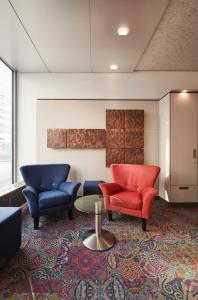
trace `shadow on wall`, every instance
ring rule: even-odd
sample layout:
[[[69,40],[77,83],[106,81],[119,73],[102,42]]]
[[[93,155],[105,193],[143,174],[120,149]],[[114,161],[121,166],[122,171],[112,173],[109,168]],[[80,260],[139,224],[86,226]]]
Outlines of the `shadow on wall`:
[[[69,181],[77,181],[77,170],[72,167],[71,166],[68,178]]]

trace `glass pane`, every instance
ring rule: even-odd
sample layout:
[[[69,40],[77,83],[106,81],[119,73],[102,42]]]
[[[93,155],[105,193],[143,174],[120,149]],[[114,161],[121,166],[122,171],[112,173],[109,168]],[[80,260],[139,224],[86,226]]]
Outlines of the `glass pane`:
[[[0,188],[8,185],[12,183],[12,72],[0,59]]]

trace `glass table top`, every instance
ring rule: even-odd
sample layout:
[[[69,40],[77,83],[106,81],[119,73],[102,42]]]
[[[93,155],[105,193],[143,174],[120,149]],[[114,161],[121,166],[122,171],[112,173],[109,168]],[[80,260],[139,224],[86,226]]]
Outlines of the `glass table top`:
[[[113,207],[111,207],[109,199],[110,198],[115,201],[116,199],[116,204],[114,204],[116,207],[116,211],[121,212],[122,205],[122,201],[113,196],[109,197],[109,196],[104,198],[100,195],[86,195],[88,196],[83,196],[75,200],[74,205],[76,209],[82,212],[88,213],[91,214],[98,214],[98,215],[107,213],[110,209],[111,211]]]
[[[74,205],[77,210],[87,213],[94,214],[103,214],[107,213],[107,211],[104,206],[105,206],[104,199],[101,195],[88,195],[79,198],[75,200]]]

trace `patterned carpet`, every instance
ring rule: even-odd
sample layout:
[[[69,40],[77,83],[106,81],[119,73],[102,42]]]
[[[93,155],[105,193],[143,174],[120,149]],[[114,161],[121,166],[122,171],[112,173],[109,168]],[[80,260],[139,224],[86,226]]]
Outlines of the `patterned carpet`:
[[[198,229],[197,224],[198,208],[192,208],[168,207],[166,203],[156,200],[152,210],[152,216],[148,224],[148,232],[142,232],[140,219],[124,215],[115,215],[116,220],[110,223],[103,216],[103,228],[107,229],[114,233],[117,239],[117,243],[111,250],[104,252],[93,252],[85,248],[82,244],[83,233],[94,226],[94,216],[76,212],[74,220],[69,221],[65,214],[42,218],[41,229],[35,232],[32,228],[32,221],[28,215],[24,216],[23,229],[23,240],[21,248],[18,254],[0,273],[0,299],[76,299],[105,300],[116,299],[120,300],[127,299],[160,299],[189,299],[198,299]]]

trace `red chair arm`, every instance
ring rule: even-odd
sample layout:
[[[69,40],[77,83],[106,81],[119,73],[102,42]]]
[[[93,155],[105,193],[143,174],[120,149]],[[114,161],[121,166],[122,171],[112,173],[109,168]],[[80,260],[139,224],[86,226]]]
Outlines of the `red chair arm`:
[[[112,195],[120,192],[124,190],[122,188],[119,184],[115,183],[100,183],[99,186],[102,192],[103,196],[103,197]]]
[[[142,214],[142,218],[148,219],[150,215],[150,213],[152,202],[154,198],[157,194],[158,191],[155,188],[151,187],[147,187],[142,190],[142,199],[143,203]]]

